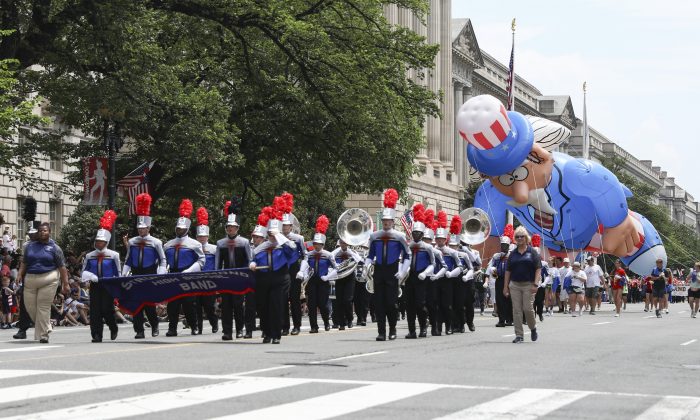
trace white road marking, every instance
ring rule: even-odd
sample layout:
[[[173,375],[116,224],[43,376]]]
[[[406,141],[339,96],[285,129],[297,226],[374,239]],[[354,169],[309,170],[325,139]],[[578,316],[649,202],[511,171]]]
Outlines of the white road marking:
[[[658,402],[650,407],[635,419],[638,420],[656,420],[660,419],[667,420],[700,418],[700,399],[689,397],[664,397]]]
[[[594,323],[591,325],[601,325],[610,324],[613,322],[609,321],[607,321],[603,322]]]
[[[357,358],[378,355],[387,353],[387,351],[376,351],[378,352],[374,352],[358,354],[340,357],[326,360],[322,361],[311,362],[311,364],[317,364],[337,361]]]
[[[273,367],[265,368],[242,372],[236,373],[229,376],[242,376],[273,371],[277,370],[288,369],[298,366],[294,364],[290,364],[288,365],[282,365]],[[319,361],[312,361],[307,364],[319,364],[343,360],[375,355],[387,353],[387,351],[379,351],[377,352],[372,352],[346,356],[335,358]]]
[[[683,311],[676,312],[679,314],[683,314],[687,312],[688,311],[683,310]]]
[[[67,408],[13,417],[9,419],[110,419],[131,416],[141,416],[157,412],[196,405],[204,403],[273,390],[285,387],[300,385],[310,382],[310,380],[304,379],[272,378],[242,378],[238,380],[209,385],[144,395],[130,398],[89,404]]]
[[[172,378],[178,376],[173,374],[129,373],[111,373],[113,374],[94,376],[91,377],[17,386],[4,388],[0,394],[0,404],[33,398],[53,396],[77,393],[85,391],[92,391],[107,388],[134,384]]]
[[[592,394],[592,392],[584,391],[565,391],[549,389],[523,389],[510,394],[451,414],[440,418],[440,420],[465,419],[511,419],[515,418],[522,419],[535,419]]]
[[[242,372],[238,372],[232,375],[235,376],[240,376],[267,372],[295,367],[295,365],[281,365],[279,366],[271,367]]]
[[[686,346],[693,343],[697,341],[697,339],[693,339],[691,340],[690,340],[686,342],[679,344],[682,346]]]
[[[39,351],[46,350],[54,348],[60,348],[65,346],[59,345],[53,345],[45,346],[39,345],[37,344],[36,346],[24,347],[10,348],[0,349],[0,353],[7,352],[18,352],[35,351]]]
[[[34,375],[45,374],[45,371],[40,371],[18,370],[0,370],[0,379],[7,379],[19,377],[30,376]]]
[[[284,418],[286,420],[319,420],[343,415],[399,400],[426,393],[440,388],[440,385],[413,383],[402,383],[396,384],[381,383],[372,385],[363,386],[353,389],[266,408],[218,418],[217,420],[242,419]]]
[[[656,318],[656,315],[652,315],[644,317],[645,319],[652,318]]]
[[[515,337],[515,333],[511,334],[503,335],[501,336],[505,338],[510,337]],[[525,330],[524,335],[529,335],[530,333],[530,331],[526,331]]]

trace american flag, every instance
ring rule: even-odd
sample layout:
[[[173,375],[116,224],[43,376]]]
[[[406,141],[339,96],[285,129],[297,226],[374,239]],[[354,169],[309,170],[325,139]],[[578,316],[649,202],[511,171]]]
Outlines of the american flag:
[[[410,235],[412,230],[413,218],[411,209],[407,210],[406,210],[400,219],[400,221],[403,226],[406,233]]]
[[[149,178],[149,174],[155,163],[155,161],[143,163],[123,178],[117,182],[117,186],[121,188],[127,193],[129,205],[129,215],[134,215],[136,212],[136,195],[143,193],[150,193]]]
[[[512,24],[513,30],[513,35],[512,46],[509,65],[509,72],[507,86],[507,93],[508,95],[507,100],[508,110],[513,112],[514,108],[514,87],[515,83],[514,60],[514,29],[515,21],[514,19]]]

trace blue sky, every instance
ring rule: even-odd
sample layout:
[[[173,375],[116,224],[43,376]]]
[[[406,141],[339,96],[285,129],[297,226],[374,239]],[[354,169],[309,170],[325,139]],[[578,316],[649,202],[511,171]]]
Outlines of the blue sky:
[[[588,87],[587,108],[590,125],[640,159],[649,159],[676,178],[676,182],[700,201],[700,131],[697,127],[700,119],[694,106],[700,93],[700,1],[666,0],[569,0],[565,1],[537,0],[493,0],[487,1],[453,0],[452,17],[471,19],[480,47],[507,65],[511,48],[510,21],[516,17],[516,72],[535,86],[545,95],[571,95],[577,117],[582,118],[583,100],[582,85],[585,80]]]

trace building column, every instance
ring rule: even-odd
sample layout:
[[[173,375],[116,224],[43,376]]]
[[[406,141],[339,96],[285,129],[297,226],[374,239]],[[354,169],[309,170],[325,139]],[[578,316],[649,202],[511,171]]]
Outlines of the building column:
[[[463,87],[461,83],[455,81],[454,84],[454,115],[453,115],[455,123],[454,128],[454,134],[453,138],[454,150],[455,170],[457,177],[456,181],[460,186],[464,187],[467,185],[466,178],[466,143],[460,136],[456,128],[456,119],[459,110],[463,102]]]
[[[455,169],[454,141],[454,118],[452,114],[454,107],[454,99],[453,95],[454,89],[452,79],[452,45],[451,22],[451,0],[441,0],[440,26],[439,30],[440,38],[440,50],[439,54],[440,62],[440,88],[444,95],[443,102],[441,108],[443,117],[441,123],[440,138],[441,142],[440,153],[440,158],[447,171]]]
[[[427,121],[427,141],[428,157],[434,166],[440,167],[440,131],[441,121],[439,118],[429,117]],[[427,40],[429,44],[440,44],[440,38],[441,0],[430,0],[430,8],[428,18],[428,38]],[[428,87],[433,92],[438,92],[441,86],[440,82],[441,66],[440,53],[438,53],[435,59],[435,65],[433,69],[428,72]]]

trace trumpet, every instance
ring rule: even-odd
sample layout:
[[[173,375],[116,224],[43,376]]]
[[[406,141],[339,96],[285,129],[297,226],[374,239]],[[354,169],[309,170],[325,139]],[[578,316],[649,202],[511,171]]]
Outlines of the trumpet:
[[[313,275],[314,274],[314,270],[313,268],[309,268],[308,276],[305,277],[301,284],[300,296],[300,300],[302,300],[306,299],[306,295],[305,290],[308,284],[309,280]]]
[[[463,221],[462,232],[460,236],[461,241],[470,245],[478,245],[484,242],[489,236],[491,228],[488,215],[482,210],[473,206],[460,212],[460,217]]]

